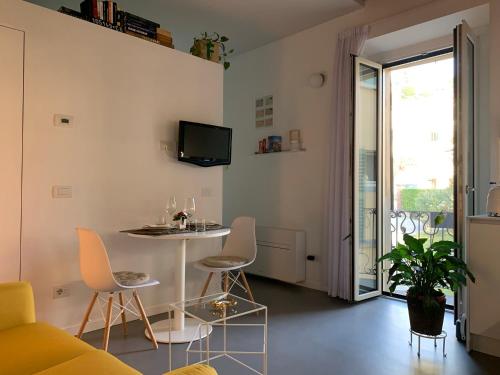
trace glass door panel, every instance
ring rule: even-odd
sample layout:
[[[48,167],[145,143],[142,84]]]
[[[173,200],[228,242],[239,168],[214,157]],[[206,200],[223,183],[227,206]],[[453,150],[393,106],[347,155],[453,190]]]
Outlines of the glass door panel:
[[[354,239],[353,243],[354,277],[354,300],[363,300],[381,294],[381,270],[376,261],[380,254],[381,245],[380,196],[381,189],[380,185],[381,159],[380,151],[381,135],[381,66],[355,56],[354,63],[355,84],[354,97],[354,125],[353,212],[353,229]]]
[[[477,52],[476,45],[476,37],[466,22],[462,21],[454,30],[455,91],[455,109],[456,149],[455,156],[457,172],[456,177],[456,211],[457,215],[456,234],[456,241],[465,244],[466,238],[465,222],[467,217],[475,214],[476,206],[476,196],[475,192],[476,172],[475,164],[477,160],[475,156],[476,151],[475,144],[476,137],[477,109],[476,101],[477,96],[476,59]],[[467,314],[467,288],[462,288],[457,294],[457,300],[455,312],[455,317],[460,323],[460,333],[459,338],[465,339],[464,327]],[[465,253],[459,254],[467,263],[467,247]]]

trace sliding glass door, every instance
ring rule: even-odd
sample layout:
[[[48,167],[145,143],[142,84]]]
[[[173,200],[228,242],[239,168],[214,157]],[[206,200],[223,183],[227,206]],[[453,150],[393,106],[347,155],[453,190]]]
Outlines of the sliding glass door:
[[[377,296],[381,294],[381,266],[375,262],[381,254],[381,166],[381,87],[382,71],[380,65],[355,56],[354,61],[354,124],[353,147],[353,246],[354,301],[358,301]]]

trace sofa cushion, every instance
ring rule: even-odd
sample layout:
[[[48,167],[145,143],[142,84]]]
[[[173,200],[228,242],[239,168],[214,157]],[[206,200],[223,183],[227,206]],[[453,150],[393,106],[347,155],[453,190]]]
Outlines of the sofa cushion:
[[[12,283],[8,283],[0,284],[0,330],[9,329],[21,325],[35,322],[35,312],[33,295],[31,285],[26,282],[14,282]]]
[[[242,257],[236,256],[211,256],[201,260],[202,264],[208,267],[219,268],[230,268],[235,267],[242,266],[248,263],[248,259]]]
[[[95,375],[99,374],[114,375],[140,375],[141,373],[128,366],[113,356],[101,350],[93,350],[63,363],[37,373],[35,375],[88,375],[90,374]]]
[[[207,365],[201,364],[197,364],[199,365],[194,365],[174,370],[170,372],[165,373],[164,375],[217,375],[217,372],[211,367]]]
[[[129,271],[120,271],[116,272],[112,272],[115,279],[119,284],[127,286],[136,286],[144,284],[150,280],[150,275],[145,273],[141,273]]]
[[[44,323],[32,323],[0,331],[0,374],[21,375],[32,374],[77,357],[85,353],[96,350],[93,347],[61,330]]]

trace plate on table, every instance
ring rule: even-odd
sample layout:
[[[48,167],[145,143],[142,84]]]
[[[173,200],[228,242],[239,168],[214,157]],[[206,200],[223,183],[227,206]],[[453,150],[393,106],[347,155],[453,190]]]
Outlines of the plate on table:
[[[173,228],[176,226],[173,224],[147,224],[149,225],[144,225],[143,228],[162,228],[166,229]]]

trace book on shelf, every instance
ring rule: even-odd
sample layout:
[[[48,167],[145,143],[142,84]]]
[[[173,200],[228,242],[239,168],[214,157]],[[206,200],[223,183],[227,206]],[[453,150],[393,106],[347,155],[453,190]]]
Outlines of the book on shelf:
[[[125,27],[125,31],[132,32],[141,35],[145,36],[152,39],[156,39],[156,33],[152,32],[146,31],[142,29],[126,24]]]
[[[167,30],[158,27],[157,32],[157,39],[161,45],[173,48],[173,41],[171,32]]]
[[[138,34],[131,31],[125,31],[125,34],[137,37],[138,38],[149,41],[156,44],[160,44],[161,43],[157,40],[153,38],[148,37],[141,34]]]
[[[62,6],[58,9],[58,12],[78,18],[82,18],[82,14],[79,12],[75,10]]]
[[[161,26],[159,24],[154,22],[138,16],[128,12],[122,12],[124,13],[124,17],[126,22],[133,22],[138,25],[141,25],[146,28],[150,28],[156,30],[156,29]]]

